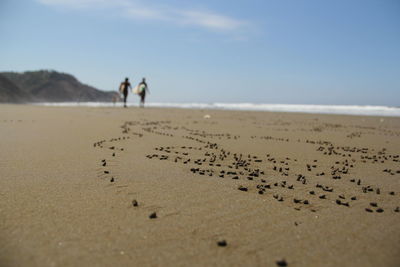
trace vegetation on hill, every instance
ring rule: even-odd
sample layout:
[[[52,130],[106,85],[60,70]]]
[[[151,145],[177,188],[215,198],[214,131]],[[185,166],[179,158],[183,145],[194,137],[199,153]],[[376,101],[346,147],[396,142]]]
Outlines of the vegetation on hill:
[[[54,71],[41,70],[39,71],[30,71],[22,73],[12,72],[6,72],[0,73],[0,102],[20,103],[33,102],[84,102],[88,101],[109,102],[111,101],[116,92],[108,92],[102,91],[88,85],[83,84],[70,74],[62,73]]]

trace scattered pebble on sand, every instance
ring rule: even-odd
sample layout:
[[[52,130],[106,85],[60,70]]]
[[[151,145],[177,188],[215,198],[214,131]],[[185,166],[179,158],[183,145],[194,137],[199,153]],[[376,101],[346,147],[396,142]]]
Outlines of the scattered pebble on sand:
[[[217,244],[218,246],[222,247],[226,247],[227,245],[227,241],[225,240],[220,240],[222,241],[218,241]]]

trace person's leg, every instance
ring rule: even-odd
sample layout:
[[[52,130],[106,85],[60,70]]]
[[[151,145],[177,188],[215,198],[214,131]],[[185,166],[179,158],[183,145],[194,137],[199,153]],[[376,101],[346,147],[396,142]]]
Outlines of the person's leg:
[[[129,94],[126,93],[124,93],[124,107],[128,107],[126,106],[127,96]]]
[[[144,107],[145,99],[145,94],[141,94],[141,106]]]

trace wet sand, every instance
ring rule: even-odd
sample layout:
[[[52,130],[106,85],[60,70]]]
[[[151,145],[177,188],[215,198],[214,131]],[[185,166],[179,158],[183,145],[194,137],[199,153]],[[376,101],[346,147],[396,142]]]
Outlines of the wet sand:
[[[202,110],[115,108],[61,108],[15,105],[0,105],[0,266],[372,266],[400,266],[400,118]]]

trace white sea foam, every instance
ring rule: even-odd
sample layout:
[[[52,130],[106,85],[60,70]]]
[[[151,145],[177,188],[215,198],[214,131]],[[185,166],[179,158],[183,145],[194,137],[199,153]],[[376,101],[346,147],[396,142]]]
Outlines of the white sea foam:
[[[146,106],[151,107],[183,108],[188,109],[212,109],[235,110],[258,111],[287,112],[309,113],[318,114],[333,114],[354,115],[387,116],[400,117],[400,107],[376,106],[341,105],[310,105],[288,104],[265,104],[243,103],[163,103],[154,103],[147,103]],[[70,107],[82,106],[89,107],[121,107],[121,103],[114,104],[112,103],[90,102],[66,102],[62,103],[40,103],[36,105]],[[127,106],[135,107],[138,105],[130,103]]]

